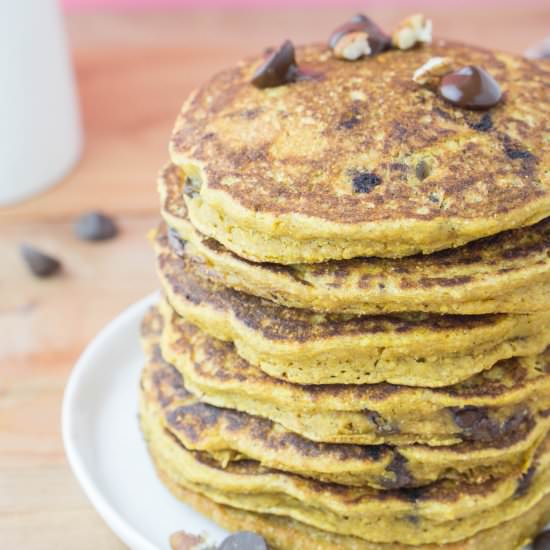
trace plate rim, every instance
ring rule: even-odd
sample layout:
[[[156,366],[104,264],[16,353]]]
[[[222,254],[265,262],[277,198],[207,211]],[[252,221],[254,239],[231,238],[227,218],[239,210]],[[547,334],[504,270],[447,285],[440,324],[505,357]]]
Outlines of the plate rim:
[[[159,298],[159,291],[154,291],[142,299],[130,305],[105,325],[87,345],[72,368],[63,393],[61,416],[61,427],[63,446],[71,471],[94,508],[117,537],[132,548],[137,548],[141,550],[158,550],[156,546],[123,517],[109,501],[98,487],[94,480],[94,476],[86,465],[74,436],[76,417],[75,413],[78,394],[81,388],[81,380],[94,366],[90,359],[98,347],[102,347],[110,335],[141,314]]]

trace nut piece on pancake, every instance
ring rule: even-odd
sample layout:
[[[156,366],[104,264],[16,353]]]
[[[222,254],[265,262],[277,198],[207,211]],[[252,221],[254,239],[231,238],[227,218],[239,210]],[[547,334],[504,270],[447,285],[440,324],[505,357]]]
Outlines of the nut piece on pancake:
[[[403,50],[407,50],[420,43],[431,43],[432,39],[432,21],[421,14],[415,14],[408,17],[401,22],[392,34],[392,44],[397,48]]]
[[[441,77],[450,72],[452,68],[452,62],[450,58],[444,57],[432,57],[414,72],[413,77],[413,81],[421,85],[425,85],[429,87],[434,87],[440,81]]]

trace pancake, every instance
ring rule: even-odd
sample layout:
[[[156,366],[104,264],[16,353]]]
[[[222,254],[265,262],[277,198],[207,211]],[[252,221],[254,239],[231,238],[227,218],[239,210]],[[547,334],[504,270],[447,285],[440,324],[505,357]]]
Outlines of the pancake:
[[[162,470],[162,466],[157,465],[158,475],[175,496],[228,530],[237,531],[251,531],[262,535],[267,541],[271,550],[291,550],[297,548],[320,550],[417,550],[418,546],[395,543],[373,543],[356,537],[336,535],[304,524],[288,518],[269,514],[259,514],[218,503],[196,492],[191,491],[174,481]],[[501,550],[522,550],[546,524],[550,519],[550,496],[545,496],[541,501],[520,516],[489,529],[480,531],[472,537],[454,543],[422,545],[422,550],[478,550],[490,548]]]
[[[458,541],[522,515],[539,502],[550,490],[550,436],[543,441],[537,450],[531,466],[520,475],[516,473],[478,484],[443,480],[418,488],[391,490],[379,490],[368,487],[352,487],[331,483],[324,483],[293,474],[263,467],[254,460],[234,461],[222,466],[206,453],[188,450],[166,430],[146,401],[142,401],[141,423],[151,453],[155,461],[172,480],[217,502],[251,511],[286,516],[315,527],[339,534],[385,543],[398,542],[414,544],[445,543]]]
[[[321,314],[305,310],[286,308],[273,303],[211,282],[201,277],[201,266],[183,252],[179,257],[168,247],[166,235],[161,231],[156,238],[157,268],[163,291],[176,312],[216,338],[233,342],[238,354],[273,377],[301,384],[362,383],[386,382],[427,387],[447,386],[464,380],[506,358],[541,353],[550,343],[550,311],[529,315],[443,316],[435,314],[411,314],[352,317],[348,315]]]
[[[241,358],[232,344],[212,338],[177,315],[172,315],[173,327],[159,320],[163,326],[161,341],[162,354],[165,360],[176,367],[185,377],[187,389],[208,403],[241,411],[273,420],[290,430],[316,441],[369,444],[388,443],[403,444],[419,442],[435,445],[447,445],[469,440],[486,440],[512,432],[527,419],[543,415],[550,406],[550,348],[538,356],[501,361],[491,369],[454,386],[430,389],[383,383],[352,385],[335,384],[315,385],[299,385],[271,377]]]
[[[325,44],[296,48],[297,63],[315,77],[268,89],[258,89],[249,83],[260,58],[248,60],[215,76],[186,100],[176,122],[170,144],[170,159],[184,170],[188,182],[185,198],[194,227],[246,259],[284,264],[311,263],[362,256],[397,257],[446,249],[510,229],[533,224],[550,215],[549,149],[547,139],[550,105],[547,92],[550,74],[539,64],[514,56],[442,40],[405,51],[393,50],[350,63],[335,58]],[[479,65],[488,71],[501,86],[504,96],[497,106],[482,114],[451,106],[430,90],[412,82],[413,72],[434,56],[450,57],[455,65]],[[417,176],[419,163],[429,168]]]
[[[283,266],[270,263],[250,262],[236,255],[213,239],[205,237],[190,224],[186,206],[182,198],[183,181],[173,164],[162,169],[158,182],[162,214],[172,232],[176,253],[185,248],[185,254],[196,257],[209,277],[226,286],[288,306],[326,312],[362,314],[408,311],[466,314],[505,313],[527,313],[550,310],[550,218],[530,227],[510,231],[457,248],[425,256],[415,256],[398,260],[374,258],[361,258],[345,261],[333,261],[315,265],[303,264]]]
[[[407,446],[331,444],[314,442],[287,430],[272,421],[230,409],[217,407],[203,403],[185,388],[183,378],[177,370],[162,359],[158,345],[159,336],[148,327],[145,331],[143,340],[147,363],[142,375],[141,383],[143,404],[152,410],[163,427],[188,449],[205,452],[223,467],[234,461],[253,459],[265,467],[282,470],[319,480],[353,486],[369,486],[382,489],[420,486],[445,478],[478,483],[498,476],[518,474],[530,465],[533,454],[550,426],[550,420],[544,420],[535,427],[526,423],[516,428],[515,433],[491,442],[474,442],[448,447]]]

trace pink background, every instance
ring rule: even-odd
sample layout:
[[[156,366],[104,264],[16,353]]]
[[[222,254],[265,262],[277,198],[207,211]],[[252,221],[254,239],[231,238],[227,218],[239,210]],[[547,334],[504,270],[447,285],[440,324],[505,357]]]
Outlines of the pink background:
[[[481,7],[494,6],[504,3],[508,4],[535,5],[546,5],[547,0],[372,0],[368,1],[346,0],[61,0],[64,6],[70,8],[103,8],[107,7],[122,8],[197,7],[215,6],[219,7],[242,6],[251,6],[260,8],[264,6],[283,6],[287,7],[296,6],[340,6],[347,5],[352,6],[362,11],[367,11],[370,5],[386,6],[397,5],[401,6],[410,5],[412,9],[428,5],[436,5],[440,7],[446,4],[456,6],[462,4],[477,4]]]

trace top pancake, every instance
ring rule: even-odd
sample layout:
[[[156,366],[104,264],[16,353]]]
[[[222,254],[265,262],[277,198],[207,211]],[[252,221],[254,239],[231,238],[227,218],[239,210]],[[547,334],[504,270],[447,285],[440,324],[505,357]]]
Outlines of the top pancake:
[[[394,50],[353,62],[336,59],[324,44],[297,48],[297,63],[315,77],[261,91],[248,82],[260,59],[248,60],[215,76],[186,101],[178,118],[170,144],[171,158],[190,178],[186,199],[192,223],[201,231],[247,259],[285,264],[367,256],[398,257],[452,247],[508,229],[530,225],[550,215],[550,183],[548,172],[547,126],[549,107],[547,91],[550,75],[540,64],[502,53],[495,53],[455,43],[441,42],[407,51]],[[503,101],[486,113],[458,109],[412,81],[412,73],[433,56],[449,56],[457,66],[474,64],[482,66],[495,77],[504,92]],[[368,192],[353,192],[352,179],[367,174],[381,180]],[[428,165],[430,175],[420,180],[415,169],[421,160]]]

